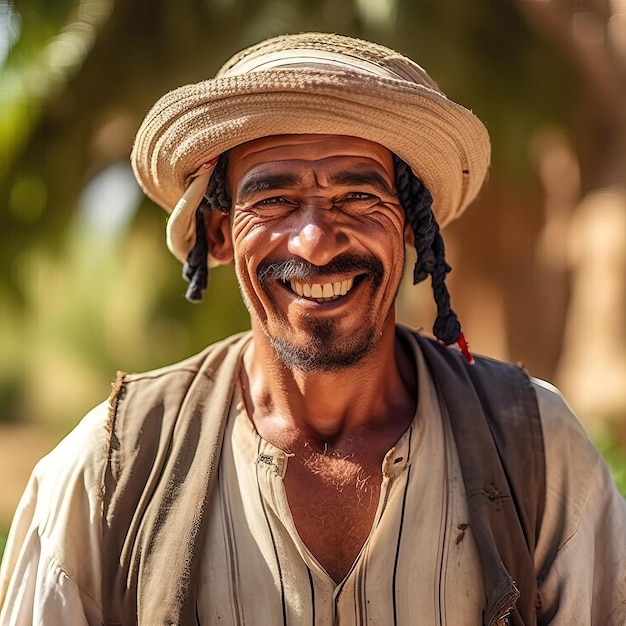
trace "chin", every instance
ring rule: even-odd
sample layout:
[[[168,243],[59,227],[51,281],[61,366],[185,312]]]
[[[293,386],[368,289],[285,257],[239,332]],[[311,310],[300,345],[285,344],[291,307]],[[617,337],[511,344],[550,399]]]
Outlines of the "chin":
[[[337,338],[332,328],[332,324],[325,324],[321,322],[316,322],[316,332],[302,332],[301,335],[307,339],[303,342],[290,341],[285,335],[270,336],[271,343],[280,361],[290,369],[295,369],[305,372],[328,372],[339,371],[356,366],[373,353],[376,347],[376,333],[372,327],[357,334],[352,334],[346,338]]]

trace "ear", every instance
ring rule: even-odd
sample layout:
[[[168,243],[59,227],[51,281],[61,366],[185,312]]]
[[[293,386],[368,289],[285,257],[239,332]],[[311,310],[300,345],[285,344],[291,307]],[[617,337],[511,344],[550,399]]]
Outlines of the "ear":
[[[413,229],[407,221],[404,228],[404,240],[405,244],[411,248],[415,246],[415,235]]]
[[[210,257],[211,257],[220,264],[226,264],[231,262],[234,256],[230,224],[230,215],[216,210],[204,211],[204,220]]]

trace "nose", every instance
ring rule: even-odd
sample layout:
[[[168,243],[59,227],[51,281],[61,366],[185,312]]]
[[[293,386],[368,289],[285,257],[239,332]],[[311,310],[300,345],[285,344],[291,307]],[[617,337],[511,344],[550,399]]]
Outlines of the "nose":
[[[335,210],[328,208],[322,208],[318,206],[312,206],[302,211],[299,219],[289,237],[288,248],[290,253],[303,259],[317,266],[324,266],[348,248],[349,240],[341,225],[337,223]]]

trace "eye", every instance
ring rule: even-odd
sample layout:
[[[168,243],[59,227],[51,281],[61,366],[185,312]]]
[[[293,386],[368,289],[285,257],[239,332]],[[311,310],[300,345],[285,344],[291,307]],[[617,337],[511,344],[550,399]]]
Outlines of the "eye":
[[[274,197],[271,197],[263,199],[255,203],[255,206],[264,206],[273,205],[281,203],[286,203],[288,202],[285,198],[278,196]]]
[[[263,198],[257,201],[253,205],[255,209],[263,210],[268,209],[268,210],[277,209],[275,210],[284,209],[290,210],[297,205],[294,201],[281,196],[273,196],[271,197]]]
[[[365,213],[380,202],[380,198],[373,194],[367,192],[355,191],[347,194],[342,197],[334,204],[347,213]]]
[[[251,207],[251,210],[258,214],[259,217],[271,218],[283,215],[292,212],[298,205],[292,200],[288,199],[283,196],[271,196],[266,198],[262,198],[254,202]]]
[[[364,192],[350,192],[344,199],[351,200],[377,200],[378,198],[371,194]]]

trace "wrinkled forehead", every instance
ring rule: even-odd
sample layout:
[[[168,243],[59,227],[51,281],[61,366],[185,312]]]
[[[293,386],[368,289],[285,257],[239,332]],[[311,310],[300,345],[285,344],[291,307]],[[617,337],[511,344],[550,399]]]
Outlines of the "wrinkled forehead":
[[[237,186],[242,179],[254,172],[298,167],[321,168],[329,163],[352,163],[357,167],[370,167],[389,179],[393,187],[394,172],[393,157],[391,151],[379,144],[361,138],[339,135],[279,135],[249,141],[230,150],[228,168],[228,180],[231,190]]]

